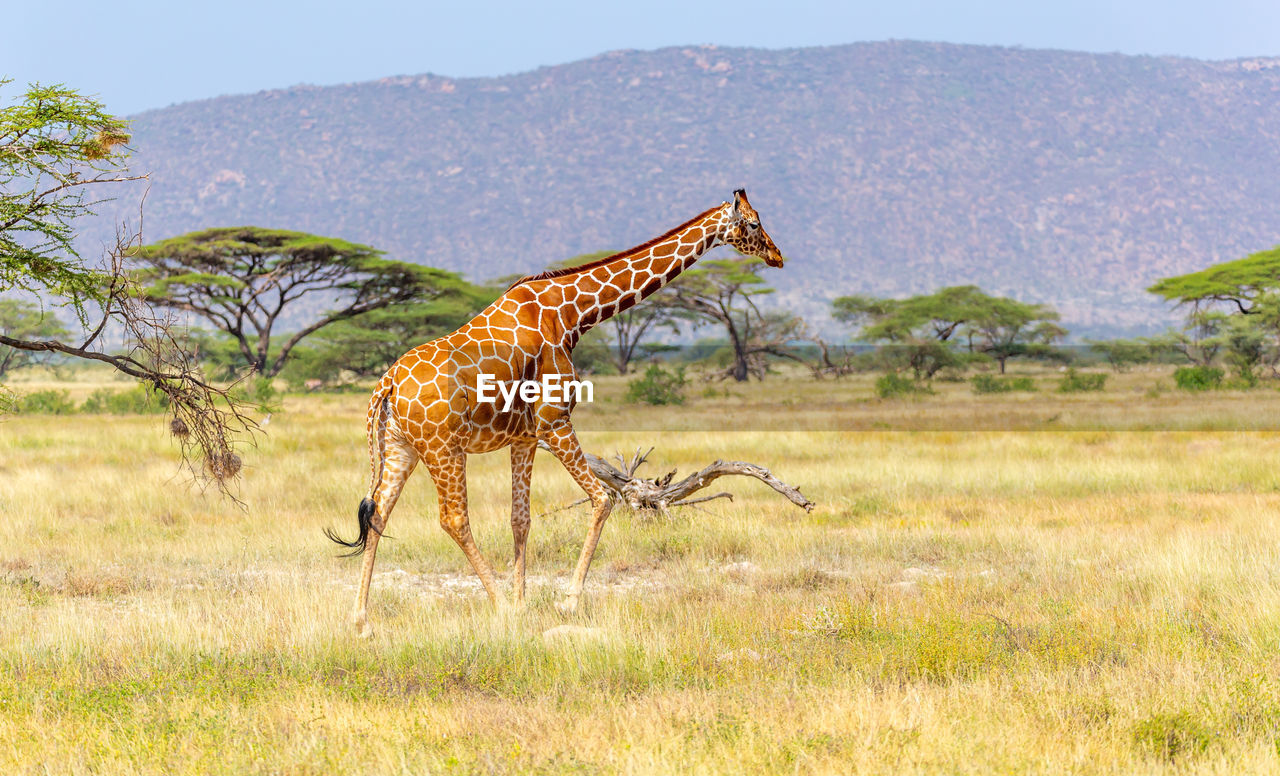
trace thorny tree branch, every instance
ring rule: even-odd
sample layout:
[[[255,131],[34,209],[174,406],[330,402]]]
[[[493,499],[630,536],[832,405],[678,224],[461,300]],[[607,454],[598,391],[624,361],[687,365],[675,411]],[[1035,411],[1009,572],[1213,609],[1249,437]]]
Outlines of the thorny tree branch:
[[[132,281],[126,267],[128,256],[142,244],[141,231],[122,225],[117,231],[115,245],[107,250],[103,273],[105,285],[97,304],[100,320],[90,328],[84,340],[77,345],[54,340],[23,340],[0,334],[0,344],[26,351],[52,352],[105,363],[144,384],[150,390],[166,398],[171,416],[170,429],[181,445],[183,464],[195,481],[205,486],[215,484],[223,494],[239,502],[228,488],[240,470],[241,460],[236,451],[239,442],[251,439],[258,426],[248,414],[253,406],[232,394],[239,380],[223,388],[211,383],[204,376],[184,336],[178,333],[180,323],[172,313],[161,313],[147,303],[141,289]],[[101,339],[108,330],[124,335],[122,351],[108,354]]]

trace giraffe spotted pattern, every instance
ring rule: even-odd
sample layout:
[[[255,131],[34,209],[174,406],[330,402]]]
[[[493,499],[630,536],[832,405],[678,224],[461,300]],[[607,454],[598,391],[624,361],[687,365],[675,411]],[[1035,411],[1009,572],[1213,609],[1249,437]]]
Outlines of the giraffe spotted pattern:
[[[425,466],[437,488],[441,526],[463,551],[496,607],[509,605],[472,535],[469,524],[465,470],[466,455],[509,447],[512,467],[513,602],[522,606],[525,589],[525,548],[530,526],[529,483],[537,441],[544,441],[590,499],[593,514],[575,572],[560,609],[571,612],[576,608],[596,545],[612,505],[607,491],[591,474],[571,424],[572,398],[540,397],[531,403],[517,400],[510,410],[476,399],[477,376],[483,372],[498,381],[539,381],[544,373],[578,379],[571,360],[572,349],[586,331],[658,291],[714,246],[726,244],[779,268],[784,260],[741,189],[733,198],[641,246],[579,267],[523,278],[458,331],[408,351],[383,375],[369,403],[368,432],[373,475],[369,496],[361,505],[360,536],[344,545],[365,550],[354,615],[357,631],[367,636],[367,599],[378,541],[406,481],[419,462]]]

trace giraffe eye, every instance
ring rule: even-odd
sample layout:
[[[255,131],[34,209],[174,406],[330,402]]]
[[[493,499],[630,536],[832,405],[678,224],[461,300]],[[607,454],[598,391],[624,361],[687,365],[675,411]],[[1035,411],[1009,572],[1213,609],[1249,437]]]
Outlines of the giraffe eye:
[[[760,223],[757,221],[751,221],[747,224],[750,229],[754,231],[760,227]]]

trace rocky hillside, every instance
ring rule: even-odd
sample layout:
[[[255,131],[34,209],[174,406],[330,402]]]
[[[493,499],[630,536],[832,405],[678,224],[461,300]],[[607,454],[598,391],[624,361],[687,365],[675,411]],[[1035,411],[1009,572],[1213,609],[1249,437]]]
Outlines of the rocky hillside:
[[[1280,59],[1220,62],[903,42],[789,50],[694,48],[615,52],[579,62],[501,78],[459,79],[424,74],[333,87],[300,87],[177,105],[134,117],[136,167],[153,172],[146,224],[150,240],[206,226],[247,223],[312,231],[370,243],[399,258],[460,270],[476,280],[535,270],[569,255],[636,244],[724,199],[744,185],[791,264],[769,277],[779,289],[778,301],[823,325],[827,299],[844,293],[907,294],[958,282],[1057,305],[1077,331],[1162,329],[1170,315],[1141,290],[1155,280],[1280,243]]]

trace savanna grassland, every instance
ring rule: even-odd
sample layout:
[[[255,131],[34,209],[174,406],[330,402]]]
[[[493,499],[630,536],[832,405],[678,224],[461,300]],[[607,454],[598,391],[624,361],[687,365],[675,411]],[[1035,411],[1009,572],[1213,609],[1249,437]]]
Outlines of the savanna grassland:
[[[550,456],[540,453],[534,473],[529,606],[523,613],[496,617],[435,517],[433,488],[423,471],[413,477],[380,545],[371,605],[374,638],[359,641],[348,623],[358,563],[338,557],[321,530],[355,531],[354,508],[368,486],[363,393],[285,397],[245,464],[237,506],[186,481],[161,416],[15,415],[0,422],[0,765],[3,773],[1051,773],[1252,773],[1280,771],[1280,433],[1280,391],[1190,394],[1169,390],[1167,373],[1139,372],[1114,377],[1103,394],[1061,395],[1046,389],[1034,394],[976,396],[957,383],[921,399],[875,400],[866,379],[817,383],[789,376],[747,386],[696,386],[683,409],[625,406],[621,379],[599,381],[597,403],[578,410],[584,446],[600,455],[655,445],[648,473],[687,472],[720,457],[761,463],[819,503],[808,515],[754,480],[716,482],[736,497],[658,518],[616,510],[606,529],[581,610],[567,619],[552,606],[576,559],[587,517],[576,487]],[[471,458],[472,525],[487,556],[504,569],[510,558],[508,471],[504,453]],[[598,630],[558,640],[542,634],[565,623]],[[64,386],[80,399],[97,385],[89,378]]]

